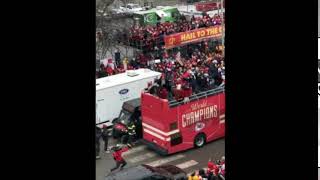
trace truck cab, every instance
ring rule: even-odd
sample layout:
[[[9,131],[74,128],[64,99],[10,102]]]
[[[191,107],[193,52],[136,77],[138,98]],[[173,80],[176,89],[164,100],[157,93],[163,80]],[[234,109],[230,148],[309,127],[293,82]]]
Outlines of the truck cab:
[[[132,100],[124,102],[120,113],[119,116],[112,121],[114,125],[113,124],[112,134],[114,138],[119,138],[125,141],[125,140],[127,133],[127,127],[130,122],[134,123],[136,127],[136,138],[142,138],[142,128],[141,115],[141,111],[140,106],[141,108],[140,98],[137,98]]]

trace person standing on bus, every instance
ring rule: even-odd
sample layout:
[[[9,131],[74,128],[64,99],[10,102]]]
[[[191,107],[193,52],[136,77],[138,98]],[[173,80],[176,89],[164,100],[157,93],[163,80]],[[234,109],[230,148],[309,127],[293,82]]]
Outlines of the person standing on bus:
[[[117,50],[115,50],[115,60],[116,66],[118,66],[122,63],[119,62],[121,61],[120,52]]]
[[[128,146],[132,146],[132,144],[133,144],[136,133],[136,125],[135,127],[134,123],[132,119],[131,121],[128,125],[127,127],[128,129]]]
[[[169,99],[172,99],[173,95],[173,91],[174,81],[173,83],[174,77],[174,73],[173,73],[171,68],[167,68],[166,74],[165,77],[165,86],[169,95]]]

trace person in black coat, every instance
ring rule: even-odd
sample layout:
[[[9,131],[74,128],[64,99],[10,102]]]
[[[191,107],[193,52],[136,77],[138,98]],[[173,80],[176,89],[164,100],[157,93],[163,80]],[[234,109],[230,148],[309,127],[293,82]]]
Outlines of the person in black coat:
[[[102,138],[104,142],[104,151],[107,153],[109,153],[108,143],[109,135],[108,135],[109,133],[108,129],[106,125],[103,125],[102,132]]]
[[[174,75],[171,69],[166,71],[165,80],[165,84],[164,86],[167,90],[169,97],[169,99],[172,99],[173,95],[173,88],[174,84],[173,79],[174,79]]]
[[[197,76],[193,75],[191,77],[191,86],[195,94],[196,92],[196,95],[199,91],[199,88],[196,77]]]
[[[117,49],[116,51],[115,54],[115,61],[117,66],[118,66],[122,63],[120,62],[121,60],[120,53]]]
[[[96,126],[96,130],[95,133],[96,137],[95,139],[96,143],[95,141],[96,155],[96,159],[100,159],[100,154],[99,156],[100,152],[100,139],[102,135],[102,131],[101,128],[100,128]]]

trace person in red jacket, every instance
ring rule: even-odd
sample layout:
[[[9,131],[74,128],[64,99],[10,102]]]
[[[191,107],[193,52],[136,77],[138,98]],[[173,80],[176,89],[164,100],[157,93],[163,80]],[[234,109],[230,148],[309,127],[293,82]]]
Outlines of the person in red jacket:
[[[220,165],[220,161],[219,160],[215,162],[217,163],[214,164],[214,175],[217,176],[218,176],[220,168],[219,169]]]
[[[127,163],[123,158],[122,155],[122,153],[128,151],[131,146],[129,145],[122,148],[118,145],[117,145],[111,149],[114,151],[112,155],[113,155],[113,157],[116,162],[116,167],[115,167],[110,170],[111,172],[119,168],[119,166],[121,171],[123,168]]]
[[[114,74],[112,73],[114,73],[112,68],[109,66],[108,65],[105,69],[106,73],[110,76]]]
[[[214,167],[215,165],[212,160],[213,159],[209,159],[208,163],[207,167],[208,165],[207,170],[207,174],[208,174],[212,173],[213,175],[214,171]]]

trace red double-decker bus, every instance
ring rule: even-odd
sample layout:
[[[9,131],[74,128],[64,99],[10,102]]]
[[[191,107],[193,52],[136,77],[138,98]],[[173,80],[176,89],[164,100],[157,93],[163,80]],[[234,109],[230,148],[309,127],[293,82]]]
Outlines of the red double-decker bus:
[[[142,141],[149,147],[155,150],[162,155],[166,155],[196,147],[201,147],[206,143],[225,136],[225,96],[224,87],[218,87],[220,88],[213,89],[190,96],[188,101],[181,102],[175,101],[169,101],[166,99],[162,99],[148,93],[142,93],[141,100],[141,109],[143,133],[143,137]]]

